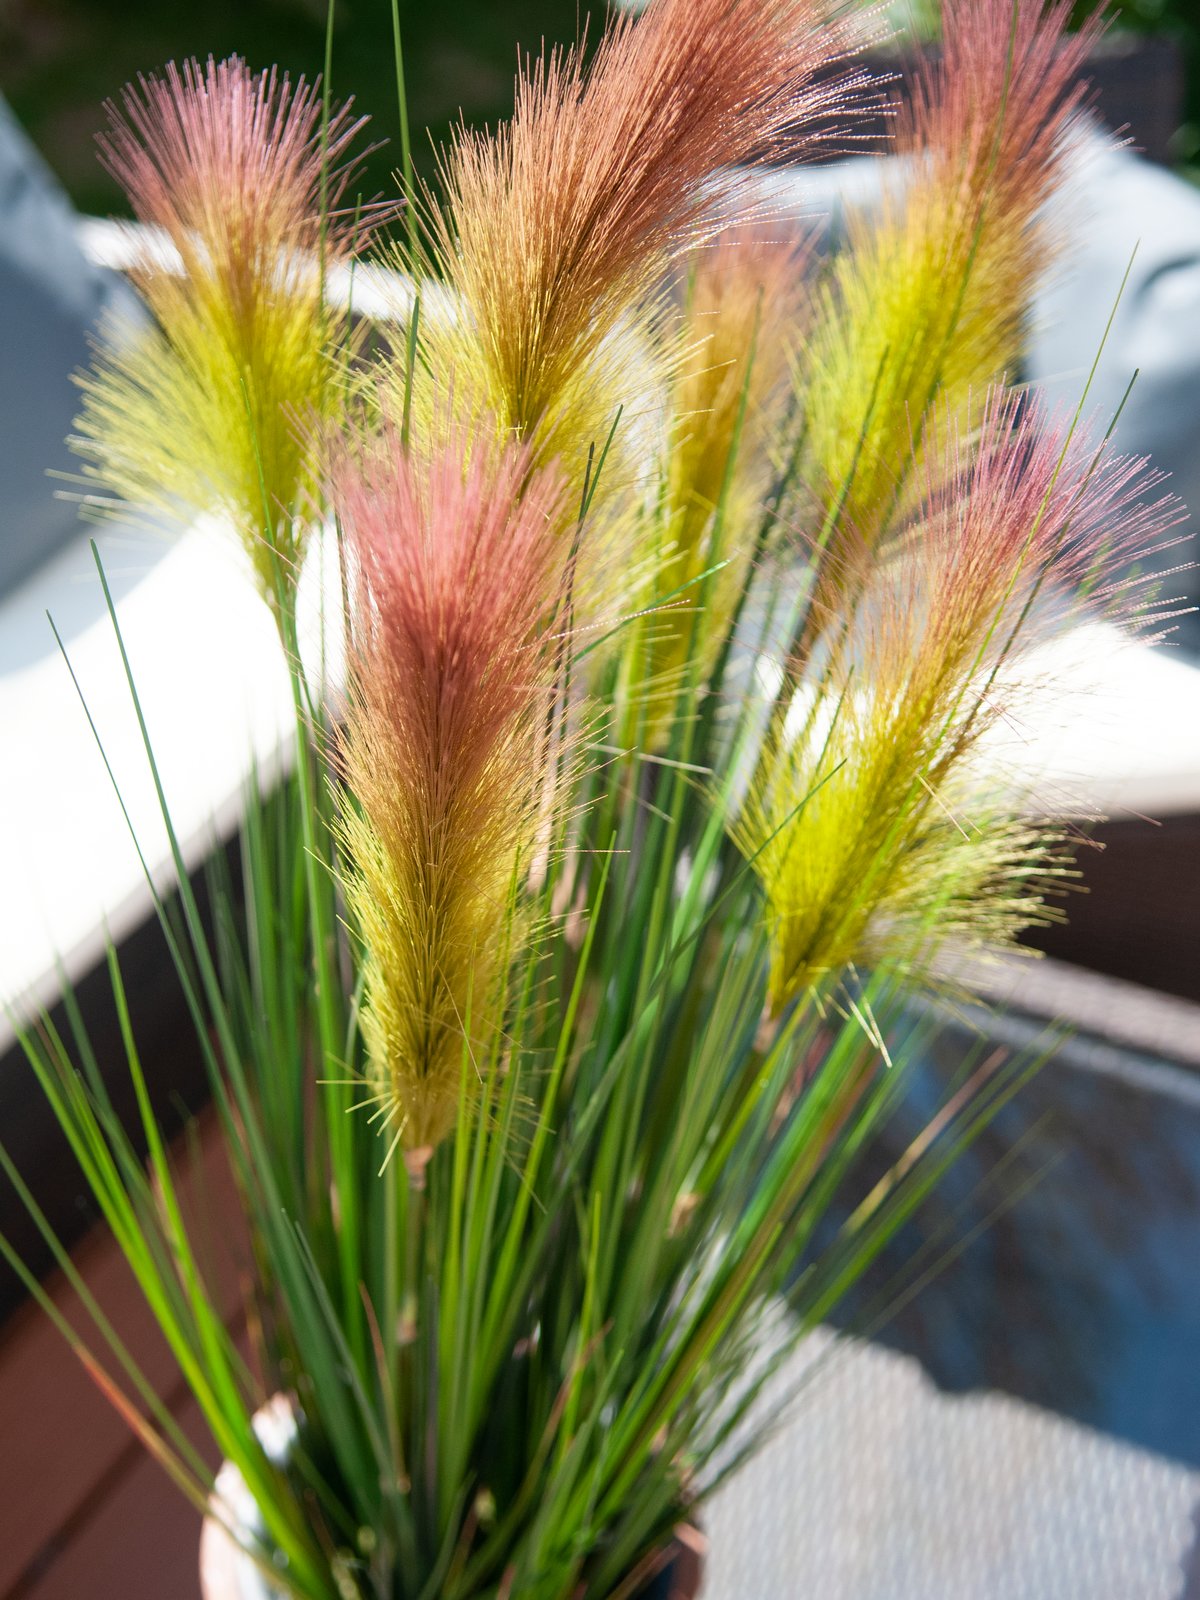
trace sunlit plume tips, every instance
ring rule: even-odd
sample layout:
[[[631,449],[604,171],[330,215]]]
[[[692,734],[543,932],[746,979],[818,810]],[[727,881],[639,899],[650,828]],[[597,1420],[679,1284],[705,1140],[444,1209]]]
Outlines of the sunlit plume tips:
[[[501,1038],[509,968],[529,930],[521,893],[555,793],[550,767],[562,756],[553,739],[566,565],[559,529],[564,493],[558,475],[531,471],[528,452],[513,446],[497,456],[448,448],[432,465],[417,465],[389,423],[377,445],[343,457],[333,476],[332,499],[346,531],[352,577],[353,625],[352,672],[342,758],[349,795],[342,826],[348,860],[347,900],[365,950],[364,1026],[371,1100],[390,1147],[425,1148],[442,1141],[455,1124],[462,1084],[469,1094]]]
[[[464,130],[444,162],[447,208],[435,227],[436,264],[465,312],[457,327],[431,334],[435,370],[458,372],[459,389],[510,431],[582,477],[588,446],[606,437],[619,404],[629,402],[629,368],[643,357],[620,333],[626,314],[655,288],[665,263],[712,230],[721,207],[741,181],[731,169],[771,152],[785,136],[800,141],[847,100],[847,88],[825,70],[850,46],[854,30],[840,7],[817,0],[655,0],[640,20],[625,16],[608,29],[588,67],[582,50],[554,53],[520,73],[514,119],[492,139]]]
[[[1044,896],[1068,870],[1060,829],[1018,817],[1025,797],[988,753],[987,733],[1003,718],[1012,718],[1036,687],[1022,680],[1019,653],[1063,617],[1088,607],[1144,627],[1156,624],[1155,599],[1129,565],[1163,545],[1180,512],[1174,501],[1144,498],[1157,484],[1137,462],[1114,457],[1078,437],[1065,447],[1061,430],[1013,397],[997,393],[966,427],[974,446],[968,450],[951,418],[931,428],[921,508],[894,550],[861,584],[858,605],[842,627],[826,626],[821,648],[805,654],[799,678],[791,680],[735,836],[763,887],[771,950],[769,1004],[773,1011],[856,963],[887,961],[919,980],[943,944],[989,950],[1008,944],[1021,928],[1048,918]]]
[[[831,522],[852,528],[859,539],[874,544],[902,511],[925,416],[944,394],[957,405],[1017,366],[1033,291],[1059,248],[1050,202],[1064,179],[1073,124],[1084,92],[1077,80],[1099,28],[1095,21],[1068,36],[1069,7],[1035,0],[946,0],[942,56],[914,85],[912,107],[901,119],[897,150],[907,163],[904,180],[888,184],[876,210],[850,214],[849,241],[834,266],[815,325],[804,387],[809,476]]]
[[[256,74],[236,58],[203,67],[193,61],[127,88],[120,108],[109,105],[110,130],[100,141],[104,162],[125,189],[138,220],[154,231],[140,241],[131,275],[151,310],[153,326],[115,339],[82,382],[84,402],[76,444],[91,474],[121,500],[174,514],[213,509],[231,520],[250,553],[259,587],[271,602],[294,575],[303,551],[305,506],[316,488],[310,441],[342,404],[341,381],[350,341],[347,318],[331,310],[324,291],[328,273],[346,262],[379,215],[373,208],[356,217],[339,208],[349,179],[348,150],[363,122],[334,106],[326,131],[318,88],[270,71]]]

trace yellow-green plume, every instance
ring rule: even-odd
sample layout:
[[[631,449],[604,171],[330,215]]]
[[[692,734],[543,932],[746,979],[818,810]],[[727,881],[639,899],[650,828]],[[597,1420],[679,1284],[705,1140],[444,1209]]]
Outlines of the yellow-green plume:
[[[566,572],[559,527],[565,499],[558,475],[532,470],[527,451],[513,445],[499,454],[448,448],[433,463],[418,463],[402,443],[400,429],[385,422],[380,438],[336,469],[331,493],[351,554],[354,623],[350,690],[343,745],[343,767],[351,797],[343,821],[349,909],[363,940],[366,978],[363,1017],[370,1083],[384,1129],[407,1149],[430,1148],[455,1124],[462,1072],[486,1062],[504,1021],[508,967],[524,931],[519,894],[541,836],[549,796],[547,740],[562,644],[553,634]]]
[[[230,520],[250,554],[259,588],[273,604],[279,580],[291,581],[302,557],[308,502],[315,487],[311,440],[342,404],[341,381],[348,339],[347,320],[331,311],[325,296],[325,272],[348,257],[357,227],[351,218],[329,214],[347,183],[345,151],[360,127],[346,108],[334,109],[323,135],[321,102],[315,88],[270,72],[255,75],[237,58],[217,63],[189,62],[125,90],[122,112],[109,105],[110,131],[100,142],[105,162],[125,187],[138,219],[155,231],[131,272],[153,316],[153,326],[103,351],[82,383],[84,401],[75,442],[90,474],[122,501],[176,515],[214,509]]]
[[[998,390],[980,417],[971,459],[952,422],[931,429],[920,516],[862,585],[854,613],[840,632],[831,628],[788,686],[789,710],[772,725],[761,768],[733,833],[762,885],[770,936],[769,1004],[774,1011],[855,962],[894,961],[916,978],[942,942],[993,948],[1047,915],[1041,898],[1048,881],[1064,872],[1060,831],[1014,817],[1020,801],[984,757],[983,736],[1011,707],[1012,661],[1037,602],[1054,592],[1058,615],[1071,610],[1070,596],[1090,584],[1096,600],[1117,613],[1140,593],[1136,579],[1099,580],[1155,547],[1178,516],[1170,501],[1138,502],[1140,463],[1092,453],[1078,439],[1069,452],[1042,416]]]
[[[683,684],[702,685],[725,638],[756,549],[771,483],[781,467],[776,454],[784,439],[788,392],[786,379],[806,297],[804,252],[794,244],[769,242],[750,229],[732,229],[713,245],[698,251],[689,265],[680,339],[683,352],[671,380],[664,490],[657,516],[646,518],[647,534],[656,540],[646,592],[637,601],[647,614],[630,636],[627,661],[631,702],[647,706],[646,735],[652,745],[663,742]]]
[[[1043,210],[1063,176],[1068,129],[1082,93],[1076,79],[1097,32],[1095,24],[1066,36],[1070,6],[1034,0],[947,0],[943,8],[944,44],[940,64],[915,85],[913,109],[902,124],[897,147],[909,166],[903,193],[888,190],[875,217],[851,215],[849,239],[824,287],[802,378],[809,475],[825,517],[827,540],[840,524],[842,572],[852,545],[873,547],[900,509],[926,416],[943,395],[960,411],[969,396],[1016,367],[1034,286],[1054,253],[1055,236]]]

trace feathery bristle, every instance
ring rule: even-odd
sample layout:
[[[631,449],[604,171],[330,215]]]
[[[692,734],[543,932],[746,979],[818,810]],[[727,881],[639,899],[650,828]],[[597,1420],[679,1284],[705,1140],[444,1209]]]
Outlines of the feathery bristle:
[[[1170,499],[1142,500],[1159,480],[1078,436],[1069,446],[1041,414],[999,391],[988,400],[968,451],[952,416],[930,431],[925,503],[909,532],[859,586],[859,601],[840,631],[827,627],[821,652],[808,656],[787,717],[772,730],[760,773],[734,834],[764,887],[771,942],[770,1005],[777,1011],[797,993],[860,960],[892,959],[916,974],[946,938],[988,947],[1007,943],[1019,928],[1045,918],[1041,889],[1065,870],[1059,831],[1012,818],[1019,801],[981,757],[979,742],[1020,692],[1010,666],[1016,652],[1038,635],[1036,611],[1083,606],[1076,587],[1091,578],[1095,598],[1112,616],[1128,610],[1140,587],[1134,578],[1096,585],[1095,576],[1160,547],[1181,513]]]
[[[870,546],[900,511],[925,419],[941,394],[957,405],[1016,367],[1032,293],[1058,244],[1044,208],[1063,178],[1071,126],[1084,92],[1076,80],[1099,29],[1095,20],[1073,36],[1065,33],[1070,6],[1034,0],[946,0],[942,61],[916,82],[911,113],[901,121],[898,148],[912,168],[904,193],[887,192],[875,218],[851,215],[849,246],[836,261],[814,332],[805,398],[810,478],[832,526],[840,520]]]
[[[553,53],[519,75],[514,119],[492,139],[464,130],[443,164],[448,208],[435,236],[435,258],[464,315],[439,335],[434,368],[453,378],[506,433],[532,442],[539,458],[558,458],[579,477],[590,445],[604,442],[620,404],[629,410],[631,373],[646,364],[644,339],[625,322],[626,313],[654,284],[666,260],[698,242],[737,180],[729,169],[770,152],[786,131],[803,131],[843,99],[847,87],[819,74],[844,52],[853,34],[840,9],[818,0],[657,0],[639,21],[626,17],[610,28],[586,70],[581,50]]]
[[[121,109],[109,104],[110,132],[100,140],[104,161],[126,190],[139,221],[161,230],[174,261],[163,262],[159,246],[146,251],[130,273],[154,315],[155,327],[100,354],[95,371],[81,380],[85,400],[76,445],[93,475],[125,501],[171,513],[213,508],[230,518],[248,548],[262,593],[275,601],[279,559],[288,581],[301,560],[305,526],[301,508],[315,486],[311,446],[297,425],[330,418],[341,405],[340,378],[349,339],[348,322],[325,303],[324,275],[365,238],[375,214],[357,220],[335,211],[349,178],[347,149],[364,122],[335,107],[324,132],[318,88],[271,72],[254,74],[239,58],[203,67],[192,61],[126,89]]]
[[[110,131],[98,139],[104,163],[125,190],[140,222],[163,228],[189,265],[226,278],[232,295],[240,279],[250,311],[256,278],[276,268],[282,248],[317,249],[322,228],[317,204],[324,185],[329,206],[337,207],[352,173],[345,163],[350,144],[367,120],[352,118],[349,104],[332,108],[326,137],[322,135],[319,84],[309,85],[302,78],[294,85],[274,68],[255,75],[239,57],[220,62],[168,64],[163,78],[142,77],[123,92],[121,109],[109,102]],[[334,250],[346,244],[354,227],[353,218],[332,214],[324,225],[327,244]]]
[[[367,967],[363,1023],[373,1087],[389,1110],[386,1121],[407,1149],[436,1145],[455,1124],[464,1056],[485,1060],[503,1022],[507,973],[504,952],[519,948],[522,933],[516,889],[530,865],[548,801],[546,733],[562,644],[551,635],[565,580],[560,524],[564,492],[557,474],[532,472],[528,452],[513,446],[495,456],[449,448],[431,466],[414,463],[396,428],[386,422],[379,442],[341,459],[331,491],[351,552],[354,625],[351,686],[343,746],[344,773],[353,799],[344,813],[348,903],[362,936]]]

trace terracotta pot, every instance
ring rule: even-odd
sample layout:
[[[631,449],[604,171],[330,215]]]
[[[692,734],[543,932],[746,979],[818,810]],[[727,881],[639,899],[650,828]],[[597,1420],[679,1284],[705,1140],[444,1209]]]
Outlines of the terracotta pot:
[[[263,1531],[257,1508],[238,1469],[227,1461],[218,1472],[211,1501],[221,1505],[223,1522],[210,1515],[204,1519],[201,1535],[199,1561],[202,1600],[284,1600],[282,1592],[272,1586],[264,1573],[228,1533],[227,1526],[248,1542]],[[639,1600],[697,1600],[702,1578],[702,1535],[690,1529],[674,1544],[670,1561],[643,1590]],[[254,1427],[270,1458],[280,1464],[286,1460],[296,1437],[295,1412],[284,1396],[276,1396],[254,1416]]]

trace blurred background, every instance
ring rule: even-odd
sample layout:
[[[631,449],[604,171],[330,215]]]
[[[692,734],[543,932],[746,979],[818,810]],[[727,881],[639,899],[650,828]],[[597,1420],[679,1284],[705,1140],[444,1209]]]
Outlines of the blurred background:
[[[80,210],[101,215],[123,211],[122,197],[95,161],[93,138],[103,121],[99,106],[139,72],[156,69],[172,58],[240,53],[255,67],[275,62],[292,74],[319,74],[324,57],[325,0],[64,0],[0,0],[0,91]],[[574,42],[589,8],[580,0],[442,0],[435,6],[401,0],[413,127],[442,142],[460,113],[471,123],[493,123],[509,111],[516,45],[536,52],[541,42]],[[1098,64],[1118,124],[1128,119],[1136,143],[1182,171],[1200,179],[1200,4],[1195,0],[1128,0],[1110,7],[1114,26],[1105,52],[1117,65]],[[394,142],[397,124],[389,0],[340,0],[335,13],[334,91],[340,96],[353,91],[360,109],[371,115],[376,136]],[[936,27],[936,0],[893,0],[888,10],[899,44],[931,39]],[[364,181],[365,193],[388,192],[395,155],[391,148],[375,153]],[[433,166],[430,141],[419,136],[415,155],[427,176]]]
[[[291,74],[319,75],[325,55],[326,0],[201,0],[193,5],[171,0],[0,0],[0,90],[80,210],[99,215],[123,212],[122,196],[96,163],[93,136],[103,123],[100,105],[137,74],[189,56],[241,54],[256,68],[275,63]],[[441,143],[460,114],[473,124],[494,123],[510,111],[517,44],[536,52],[541,43],[574,42],[581,13],[575,0],[445,0],[434,6],[401,1],[415,157],[427,176],[434,165],[425,127]],[[392,170],[398,159],[396,96],[390,0],[340,0],[335,15],[333,90],[338,99],[352,93],[360,110],[371,116],[374,137],[390,143],[372,158],[363,184],[366,194],[391,192]]]

